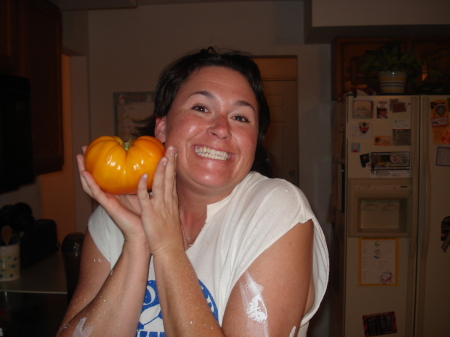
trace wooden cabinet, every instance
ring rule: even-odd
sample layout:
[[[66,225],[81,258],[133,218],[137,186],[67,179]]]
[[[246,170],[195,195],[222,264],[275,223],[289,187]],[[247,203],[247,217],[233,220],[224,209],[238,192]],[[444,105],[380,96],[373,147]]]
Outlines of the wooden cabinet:
[[[35,171],[36,175],[58,171],[62,170],[63,160],[62,113],[61,92],[61,12],[56,6],[45,0],[0,0],[0,71],[29,78],[31,86],[31,106],[34,160]]]
[[[61,14],[58,8],[45,0],[21,0],[19,27],[21,28],[21,39],[20,48],[21,52],[20,67],[20,75],[30,78],[31,86],[31,103],[34,149],[35,171],[37,175],[61,170],[63,163],[63,142],[61,88]]]
[[[422,75],[418,80],[419,85],[425,81],[430,80],[430,70],[427,66],[431,64],[427,62],[433,59],[433,66],[435,70],[445,73],[450,71],[450,36],[442,36],[434,37],[419,36],[415,37],[359,37],[337,38],[332,47],[333,56],[332,61],[333,76],[332,77],[332,99],[338,99],[339,95],[351,90],[370,88],[379,92],[378,79],[375,75],[366,77],[360,72],[360,67],[366,58],[365,51],[378,49],[386,43],[390,41],[400,41],[403,51],[409,51],[413,50],[416,54],[424,63],[422,71]],[[408,93],[414,93],[411,88],[407,88]]]
[[[10,73],[17,69],[18,54],[17,25],[18,21],[17,8],[17,1],[11,0],[0,0],[0,71]]]

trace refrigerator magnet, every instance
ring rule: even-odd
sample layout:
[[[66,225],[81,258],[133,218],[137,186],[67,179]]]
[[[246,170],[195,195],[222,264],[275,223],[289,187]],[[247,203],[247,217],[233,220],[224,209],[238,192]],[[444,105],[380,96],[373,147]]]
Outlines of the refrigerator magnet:
[[[368,153],[364,154],[361,154],[360,157],[361,167],[364,168],[370,168],[370,154]]]
[[[407,106],[405,102],[400,102],[399,99],[395,98],[397,99],[390,99],[390,110],[394,113],[408,112],[407,111]]]
[[[374,136],[374,145],[377,146],[391,146],[392,144],[392,138],[391,136],[387,136],[381,135],[379,136]]]
[[[410,129],[411,127],[411,123],[410,119],[394,119],[393,122],[393,128],[396,129]]]
[[[372,138],[372,129],[370,123],[362,122],[358,122],[360,123],[351,123],[347,124],[347,131],[348,137],[349,139],[358,140],[366,140],[370,141]]]
[[[359,129],[362,134],[367,134],[370,129],[370,123],[364,122],[360,122],[359,125]]]
[[[352,142],[350,145],[350,152],[355,153],[359,153],[361,148],[361,144],[358,142]]]
[[[353,103],[353,109],[352,118],[365,119],[371,119],[373,116],[373,102],[370,100],[354,100]]]
[[[433,127],[447,126],[448,124],[448,117],[435,117],[431,119],[432,128]]]
[[[441,226],[441,241],[443,241],[442,248],[444,251],[445,253],[450,243],[450,237],[449,232],[450,234],[450,216],[448,216],[442,221]]]
[[[377,118],[386,119],[388,118],[388,114],[387,103],[386,101],[379,101],[377,108]]]
[[[392,334],[397,333],[397,329],[396,322],[395,312],[387,312],[383,313],[379,313],[370,315],[363,315],[364,335],[365,337],[369,337],[376,336]]]
[[[431,107],[431,123],[432,127],[435,127],[446,126],[449,124],[448,117],[448,109],[447,100],[435,100],[430,103]]]
[[[436,161],[436,165],[439,166],[446,166],[450,167],[450,147],[438,146],[437,148]]]
[[[410,146],[411,144],[411,129],[393,129],[393,140],[392,142],[394,146]]]
[[[434,127],[432,128],[433,134],[434,144],[449,144],[450,142],[450,127],[448,126],[441,126],[439,127]]]

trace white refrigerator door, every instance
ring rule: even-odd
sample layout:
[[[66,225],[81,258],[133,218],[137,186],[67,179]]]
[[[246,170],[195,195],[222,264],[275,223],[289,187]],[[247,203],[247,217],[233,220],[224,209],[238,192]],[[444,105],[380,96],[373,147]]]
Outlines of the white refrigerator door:
[[[350,98],[347,102],[347,181],[356,179],[368,181],[374,185],[370,188],[376,189],[384,182],[399,179],[406,179],[411,181],[415,179],[411,173],[418,170],[383,170],[380,164],[374,174],[371,167],[363,166],[361,158],[365,154],[372,154],[380,152],[405,152],[413,154],[417,152],[413,139],[417,139],[418,129],[414,118],[418,116],[419,101],[418,97],[404,96],[368,96],[358,98],[356,101]],[[347,233],[345,245],[345,263],[346,267],[345,278],[345,337],[365,336],[366,328],[363,322],[363,317],[381,315],[385,313],[395,313],[397,333],[388,334],[393,336],[412,337],[414,310],[415,261],[415,251],[416,245],[415,226],[410,225],[408,236],[393,235],[388,239],[396,239],[396,250],[393,261],[397,261],[397,268],[394,273],[396,284],[369,284],[360,281],[364,276],[362,244],[368,239]],[[350,197],[347,183],[346,219],[348,231],[348,214],[359,210],[357,206],[350,206],[348,201]],[[387,107],[388,115],[377,116],[377,110],[379,106]],[[388,106],[397,101],[402,105],[395,110]],[[408,135],[407,130],[411,132],[411,144],[403,139]],[[394,136],[393,132],[402,129],[407,131]],[[362,127],[368,127],[368,131],[361,135]],[[382,144],[377,143],[377,136],[381,136]],[[417,216],[408,215],[409,219],[414,218],[417,223]],[[367,104],[366,99],[374,104]],[[347,208],[353,207],[353,211]],[[379,235],[383,240],[383,234]]]
[[[450,97],[438,96],[422,96],[421,101],[422,116],[421,121],[421,182],[420,227],[418,241],[418,279],[416,307],[416,331],[415,336],[427,336],[440,337],[449,336],[450,332],[449,315],[450,311],[450,247],[445,253],[442,247],[441,235],[444,226],[448,230],[450,226],[450,126],[446,124],[445,119],[449,120]],[[438,104],[443,104],[444,110],[440,109],[439,113],[442,117],[436,116],[436,108]]]

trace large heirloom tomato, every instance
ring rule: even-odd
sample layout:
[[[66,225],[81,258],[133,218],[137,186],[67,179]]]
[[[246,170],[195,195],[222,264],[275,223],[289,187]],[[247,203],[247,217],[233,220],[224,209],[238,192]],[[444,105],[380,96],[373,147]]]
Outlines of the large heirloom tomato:
[[[92,175],[99,186],[106,192],[112,194],[136,194],[138,182],[140,178],[144,173],[148,173],[148,180],[147,187],[149,191],[152,186],[154,172],[159,161],[165,155],[165,149],[163,144],[156,138],[149,136],[142,136],[129,142],[123,142],[121,138],[113,136],[101,136],[93,141],[86,150],[84,156],[86,170]]]

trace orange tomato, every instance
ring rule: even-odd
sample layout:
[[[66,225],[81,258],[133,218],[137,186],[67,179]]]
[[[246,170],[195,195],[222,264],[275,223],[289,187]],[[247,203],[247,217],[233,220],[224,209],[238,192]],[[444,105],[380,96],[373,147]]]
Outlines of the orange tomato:
[[[142,136],[129,142],[123,142],[121,138],[114,136],[102,136],[92,141],[86,150],[84,156],[86,170],[92,175],[99,186],[106,192],[112,194],[136,194],[138,182],[140,178],[144,173],[148,174],[147,190],[151,189],[155,170],[158,163],[165,153],[164,145],[156,138],[149,136]]]

